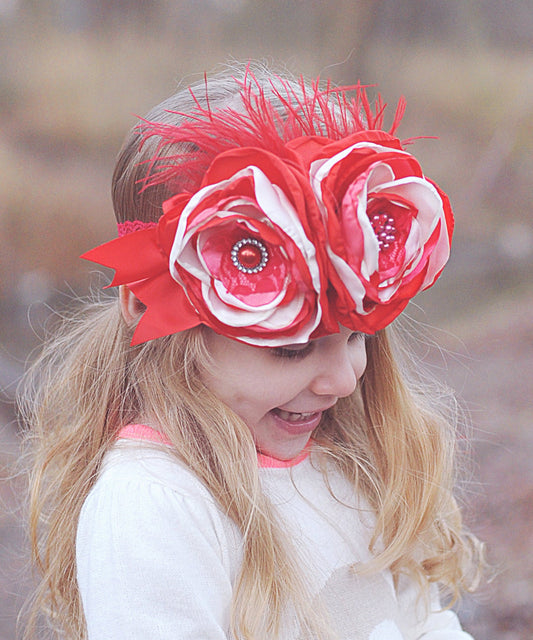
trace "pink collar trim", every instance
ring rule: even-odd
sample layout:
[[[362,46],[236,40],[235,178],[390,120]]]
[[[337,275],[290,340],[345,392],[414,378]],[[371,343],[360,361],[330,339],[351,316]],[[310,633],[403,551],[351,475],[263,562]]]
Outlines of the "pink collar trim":
[[[299,455],[294,458],[287,460],[278,459],[258,452],[258,465],[262,468],[289,468],[297,465],[308,457],[310,452],[310,445],[308,444],[300,453]]]
[[[121,428],[118,433],[117,439],[126,439],[146,441],[170,446],[173,444],[166,437],[154,428],[143,424],[130,424]],[[297,465],[308,457],[310,452],[310,445],[308,444],[299,455],[292,459],[288,460],[281,460],[258,452],[258,465],[262,468],[289,468]]]
[[[117,436],[117,439],[128,439],[148,441],[169,446],[171,446],[171,442],[162,434],[154,428],[143,424],[130,424],[121,428]]]

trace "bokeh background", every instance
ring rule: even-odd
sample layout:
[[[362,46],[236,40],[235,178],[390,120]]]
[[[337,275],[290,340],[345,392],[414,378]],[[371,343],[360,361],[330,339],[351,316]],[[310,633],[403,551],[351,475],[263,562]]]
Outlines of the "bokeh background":
[[[31,586],[20,510],[25,486],[16,470],[20,437],[12,404],[16,383],[31,352],[39,343],[48,317],[102,283],[91,266],[78,259],[80,253],[115,235],[109,186],[115,156],[129,127],[147,110],[182,85],[230,60],[266,59],[299,75],[329,77],[336,83],[352,84],[358,80],[376,86],[390,105],[389,119],[401,94],[409,103],[399,136],[439,136],[417,141],[413,149],[426,171],[450,194],[458,219],[452,263],[434,289],[420,296],[409,312],[445,350],[425,345],[421,356],[434,376],[457,388],[472,421],[473,476],[466,492],[470,525],[489,545],[489,558],[497,569],[495,580],[459,607],[464,626],[480,640],[524,640],[533,638],[533,407],[533,228],[530,197],[533,166],[533,7],[530,0],[199,0],[0,0],[0,640],[14,640],[16,615]]]

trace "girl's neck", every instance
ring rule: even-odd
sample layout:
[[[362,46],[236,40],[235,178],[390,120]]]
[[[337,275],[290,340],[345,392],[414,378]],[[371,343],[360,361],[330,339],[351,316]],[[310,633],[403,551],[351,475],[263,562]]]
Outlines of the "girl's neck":
[[[145,441],[164,445],[168,446],[172,446],[171,441],[163,434],[155,428],[144,424],[129,424],[121,428],[118,433],[117,439]],[[295,466],[307,458],[309,454],[311,442],[311,440],[298,456],[289,460],[281,460],[262,453],[258,452],[258,465],[262,468],[287,468]]]

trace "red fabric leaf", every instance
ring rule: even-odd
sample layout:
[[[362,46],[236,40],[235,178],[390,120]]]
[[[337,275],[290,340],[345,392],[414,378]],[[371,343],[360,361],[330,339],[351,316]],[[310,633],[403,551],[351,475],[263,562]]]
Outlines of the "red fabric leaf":
[[[173,280],[168,271],[151,279],[129,285],[130,289],[147,307],[134,333],[132,344],[138,344],[152,339],[169,335],[200,325],[201,319],[198,313],[190,303],[182,286]]]
[[[156,228],[152,228],[138,231],[110,241],[85,253],[81,257],[104,266],[115,269],[115,276],[109,286],[117,286],[152,277],[166,269],[166,260],[157,243],[156,239],[157,233]]]

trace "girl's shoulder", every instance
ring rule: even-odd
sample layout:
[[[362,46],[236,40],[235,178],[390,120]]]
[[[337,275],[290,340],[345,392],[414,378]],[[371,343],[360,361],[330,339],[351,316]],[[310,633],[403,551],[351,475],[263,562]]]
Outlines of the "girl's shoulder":
[[[229,562],[227,549],[237,549],[240,538],[234,524],[220,508],[215,499],[203,484],[172,451],[170,447],[160,443],[118,439],[105,455],[98,477],[85,499],[78,519],[77,542],[77,553],[82,555],[103,547],[126,550],[131,543],[138,549],[152,541],[148,546],[181,549],[180,545],[195,544],[199,546],[199,540],[225,558],[225,564],[233,566],[233,562]]]
[[[210,499],[210,494],[194,473],[172,451],[166,444],[154,441],[121,438],[116,441],[104,457],[93,491],[102,491],[112,487],[128,492],[137,492],[149,488],[155,489],[157,487],[183,498]]]
[[[106,454],[98,476],[81,509],[76,534],[76,560],[77,578],[90,637],[113,638],[145,638],[157,629],[167,637],[223,637],[222,630],[230,626],[226,611],[241,559],[241,538],[234,524],[219,508],[199,479],[164,444],[135,440],[118,440]],[[213,586],[207,594],[205,584]]]

